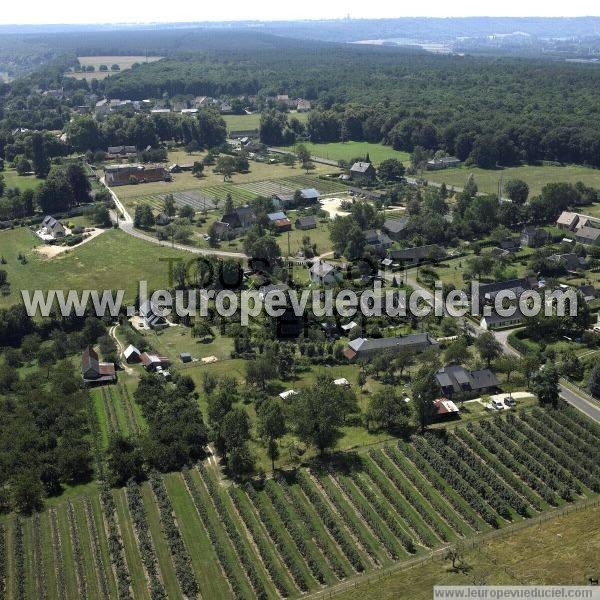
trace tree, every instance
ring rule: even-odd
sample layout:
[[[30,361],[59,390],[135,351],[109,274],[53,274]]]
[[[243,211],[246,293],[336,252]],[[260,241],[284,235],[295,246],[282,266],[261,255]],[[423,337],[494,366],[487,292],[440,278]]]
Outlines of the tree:
[[[392,158],[381,161],[378,170],[378,175],[380,179],[386,182],[394,182],[401,181],[404,176],[405,170],[404,166],[399,160]]]
[[[233,213],[235,207],[233,201],[232,197],[230,193],[227,193],[226,195],[224,208],[224,212],[225,214],[229,214]]]
[[[457,571],[459,567],[459,563],[461,563],[464,557],[465,551],[464,546],[460,542],[449,547],[446,552],[444,558],[446,560],[450,560],[452,564],[452,570]]]
[[[393,388],[386,388],[377,392],[370,398],[366,416],[367,422],[373,422],[377,423],[384,429],[391,433],[401,433],[408,429],[410,422],[410,408]]]
[[[225,416],[221,424],[221,435],[225,444],[225,454],[236,448],[243,447],[250,438],[250,420],[248,414],[244,408],[240,407],[233,407]]]
[[[533,378],[531,386],[532,391],[538,398],[541,404],[548,405],[557,406],[559,401],[559,374],[554,364],[549,361],[540,368]]]
[[[88,202],[90,198],[91,184],[82,165],[78,164],[70,164],[67,168],[65,173],[66,179],[72,190],[75,203],[83,203]]]
[[[42,133],[36,130],[31,137],[31,148],[33,169],[36,177],[43,178],[47,176],[50,170],[50,162],[47,155],[44,138]]]
[[[144,479],[144,460],[141,450],[137,441],[131,438],[120,435],[111,436],[107,450],[107,462],[109,470],[109,483],[113,486],[122,486],[132,479],[139,482]]]
[[[417,421],[422,431],[431,423],[436,411],[434,402],[438,395],[439,388],[435,376],[435,369],[431,368],[427,365],[423,365],[419,370],[412,384],[412,400],[413,410]]]
[[[330,377],[323,375],[318,375],[314,385],[302,391],[291,400],[290,409],[290,418],[295,433],[303,441],[316,447],[322,456],[328,448],[333,447],[342,434],[341,428],[345,422],[347,416],[356,409],[356,400],[353,393],[333,384]]]
[[[196,177],[200,178],[203,174],[204,169],[204,165],[202,162],[198,161],[194,161],[192,169],[192,174]]]
[[[90,116],[77,116],[70,121],[65,128],[65,132],[69,143],[76,152],[85,152],[88,150],[95,150],[102,147],[102,136],[96,120]]]
[[[163,210],[167,216],[172,217],[176,214],[176,208],[174,199],[172,194],[167,194],[164,199],[163,204]]]
[[[153,227],[155,223],[155,219],[151,207],[147,204],[139,204],[135,206],[134,219],[134,227],[144,229],[149,229]]]
[[[32,168],[31,162],[24,157],[21,157],[16,164],[16,170],[18,175],[22,176],[27,174],[31,172]]]
[[[309,151],[305,145],[299,143],[295,149],[296,155],[298,159],[303,165],[309,163],[311,156]]]
[[[505,183],[504,189],[509,199],[513,202],[517,204],[522,205],[526,203],[529,193],[529,187],[527,183],[522,180],[518,179],[512,179]]]
[[[257,412],[257,430],[258,434],[267,444],[267,454],[272,462],[272,469],[274,472],[275,466],[275,461],[279,455],[279,450],[277,441],[286,434],[286,424],[283,409],[279,398],[267,398],[261,404]]]
[[[519,359],[515,356],[506,354],[498,359],[495,364],[496,368],[507,375],[507,383],[510,383],[511,375],[515,371],[519,368]]]
[[[50,214],[67,210],[75,204],[75,197],[71,186],[67,178],[64,170],[54,167],[48,174],[46,181],[35,191],[35,202],[40,208],[42,212]]]
[[[43,508],[43,496],[44,490],[42,484],[36,474],[30,471],[23,471],[17,475],[15,479],[12,483],[12,504],[15,511],[25,514],[30,514],[36,511],[41,511]]]
[[[488,367],[489,367],[492,361],[499,357],[502,353],[502,345],[497,341],[492,332],[486,331],[479,336],[475,341],[475,345],[480,354],[481,358],[485,361]]]
[[[588,385],[591,394],[596,397],[600,398],[600,364],[597,364],[592,370],[589,376]]]
[[[451,342],[444,352],[444,356],[446,363],[453,364],[459,364],[467,362],[471,356],[468,346],[464,337],[462,337],[452,342]]]
[[[236,165],[235,160],[232,156],[220,156],[217,160],[214,171],[223,175],[223,180],[226,181],[231,178],[236,169]]]

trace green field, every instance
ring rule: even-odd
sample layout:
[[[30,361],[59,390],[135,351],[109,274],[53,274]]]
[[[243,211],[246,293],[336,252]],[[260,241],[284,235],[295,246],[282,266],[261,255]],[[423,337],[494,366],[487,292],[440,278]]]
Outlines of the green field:
[[[263,489],[223,483],[213,462],[206,461],[185,472],[165,475],[152,482],[113,491],[116,512],[111,515],[94,490],[56,503],[38,519],[7,517],[1,521],[6,549],[6,588],[12,598],[24,573],[28,597],[77,598],[82,588],[92,597],[116,598],[113,566],[122,543],[124,562],[135,598],[150,598],[146,564],[157,565],[157,586],[163,586],[170,597],[181,598],[182,582],[194,579],[203,598],[231,598],[235,589],[239,597],[294,598],[369,575],[379,578],[381,569],[428,556],[439,547],[464,540],[467,547],[485,533],[487,538],[466,556],[472,570],[456,575],[437,559],[383,582],[377,597],[425,598],[434,583],[467,583],[482,576],[486,583],[584,583],[587,576],[598,576],[597,554],[600,543],[595,490],[600,489],[597,438],[599,427],[571,408],[557,411],[539,409],[452,430],[445,439],[432,435],[377,446],[365,452],[338,454],[324,469],[317,463],[266,482]],[[569,504],[587,497],[595,508],[556,519],[541,517],[552,509],[571,511]],[[106,522],[118,521],[118,544],[108,545]],[[180,535],[182,542],[176,563],[170,540]],[[140,498],[142,509],[132,513],[132,492]],[[566,554],[570,563],[569,575],[557,566]],[[166,493],[162,501],[157,500],[156,485]],[[359,587],[344,597],[356,599]],[[142,546],[140,524],[148,541]],[[528,519],[538,520],[526,529]],[[494,531],[507,530],[500,538]]]
[[[397,151],[390,147],[379,143],[358,142],[350,141],[351,142],[313,143],[308,143],[304,144],[313,156],[333,160],[343,160],[348,161],[357,157],[363,157],[368,153],[373,164],[377,165],[387,158],[394,158],[407,163],[410,159],[410,154],[406,152]],[[283,148],[289,150],[294,150],[294,146]]]
[[[480,192],[491,193],[498,193],[498,183],[502,177],[504,183],[511,179],[521,179],[527,182],[530,188],[530,196],[538,195],[545,184],[553,182],[562,182],[575,183],[580,181],[591,187],[600,188],[600,169],[594,169],[576,165],[570,165],[561,167],[555,166],[538,166],[525,165],[517,167],[511,167],[495,170],[486,170],[475,167],[460,167],[437,171],[425,171],[422,176],[428,180],[440,183],[444,182],[449,186],[462,187],[472,172]]]
[[[0,174],[4,179],[6,188],[16,188],[22,191],[29,189],[36,189],[45,180],[37,178],[33,175],[18,175],[14,169],[6,169],[0,173]]]
[[[45,258],[34,251],[39,241],[31,231],[24,227],[0,232],[0,251],[8,263],[2,267],[6,270],[11,288],[11,295],[0,297],[0,307],[20,301],[22,289],[34,290],[40,289],[45,291],[51,289],[74,290],[93,289],[104,290],[125,289],[125,301],[132,301],[135,297],[139,280],[147,279],[149,289],[164,288],[168,282],[168,265],[165,261],[170,258],[190,258],[187,253],[141,241],[118,230],[109,230],[79,248],[69,250],[53,258]],[[16,258],[21,252],[29,261],[22,265]]]
[[[258,129],[260,124],[260,113],[256,113],[249,115],[222,115],[227,125],[228,130],[233,131]],[[303,113],[291,112],[289,114],[289,118],[296,118],[302,122],[306,122],[309,113]]]

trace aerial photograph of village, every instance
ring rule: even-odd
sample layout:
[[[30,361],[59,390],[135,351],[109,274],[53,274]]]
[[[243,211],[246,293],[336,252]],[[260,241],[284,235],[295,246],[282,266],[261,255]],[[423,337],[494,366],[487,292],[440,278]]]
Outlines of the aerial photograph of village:
[[[382,2],[284,5],[172,7],[138,3],[76,6],[59,0],[51,7],[36,2],[0,10],[0,600],[327,600],[423,600],[449,598],[600,598],[600,18],[597,4],[581,0],[564,7],[509,1],[493,12],[465,2],[408,7]]]

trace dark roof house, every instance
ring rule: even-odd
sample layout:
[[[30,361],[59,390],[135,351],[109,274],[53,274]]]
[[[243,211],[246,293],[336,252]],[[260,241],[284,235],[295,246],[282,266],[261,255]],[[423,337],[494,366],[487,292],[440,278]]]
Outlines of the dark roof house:
[[[449,365],[439,370],[436,374],[436,379],[445,396],[449,397],[455,394],[485,393],[499,386],[499,382],[495,374],[489,369],[483,369],[471,371],[460,365]]]
[[[235,209],[230,213],[223,216],[221,222],[227,223],[234,229],[246,230],[253,226],[256,222],[256,216],[249,206],[243,206]]]
[[[394,218],[386,219],[383,224],[383,229],[392,239],[397,240],[401,239],[408,224],[409,220],[407,217],[401,217],[399,218]]]
[[[113,363],[100,362],[97,354],[93,348],[88,346],[83,353],[81,363],[81,371],[84,384],[89,385],[107,383],[111,383],[116,381],[116,375],[115,368]]]
[[[370,162],[365,162],[359,161],[354,163],[350,169],[350,175],[352,179],[374,179],[376,175],[376,171],[374,167]]]
[[[383,338],[374,338],[370,339],[362,338],[357,338],[349,342],[348,347],[343,353],[349,361],[358,360],[367,360],[380,353],[385,352],[393,353],[398,351],[403,348],[408,348],[415,352],[420,352],[430,347],[438,348],[439,342],[427,333],[418,333],[406,335]]]
[[[398,261],[410,264],[416,264],[430,258],[432,254],[439,251],[445,256],[445,250],[436,244],[430,244],[432,245],[427,245],[410,248],[394,249],[388,251],[388,256],[394,261]]]
[[[307,216],[296,218],[295,225],[297,229],[306,230],[312,229],[316,228],[317,224],[316,218],[311,215]]]

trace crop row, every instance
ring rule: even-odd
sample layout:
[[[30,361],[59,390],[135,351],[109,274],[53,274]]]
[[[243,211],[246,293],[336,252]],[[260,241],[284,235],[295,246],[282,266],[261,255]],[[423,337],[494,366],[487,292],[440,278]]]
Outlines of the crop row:
[[[32,567],[34,571],[37,598],[40,600],[46,600],[47,596],[47,585],[42,554],[41,530],[39,513],[35,513],[31,521],[33,549],[33,563]]]
[[[308,583],[300,567],[297,563],[288,546],[287,541],[283,536],[271,516],[268,512],[264,503],[252,485],[248,484],[245,489],[247,495],[251,501],[258,515],[274,544],[278,550],[282,559],[299,589],[304,592],[308,591],[309,587]]]
[[[408,459],[412,462],[419,471],[427,480],[463,518],[472,527],[477,531],[481,530],[480,524],[472,507],[469,508],[468,504],[436,470],[431,465],[415,448],[412,444],[404,444],[400,442],[398,445],[399,451]]]
[[[285,528],[294,542],[296,547],[308,566],[315,579],[321,584],[325,584],[325,576],[319,560],[315,557],[297,523],[297,516],[290,514],[287,503],[276,493],[277,485],[273,482],[268,482],[265,488],[267,495]]]
[[[236,526],[233,518],[225,505],[223,498],[218,490],[214,481],[206,471],[204,466],[201,462],[198,466],[198,471],[207,490],[213,505],[225,529],[252,586],[257,598],[263,600],[267,595],[264,585],[254,564],[254,558],[248,551]]]
[[[150,484],[154,494],[159,511],[163,530],[169,547],[178,582],[183,593],[187,596],[191,598],[196,596],[198,592],[198,585],[194,573],[188,551],[184,543],[179,529],[173,516],[174,510],[161,476],[156,473],[152,473],[150,477]]]
[[[209,517],[207,506],[195,485],[191,475],[188,469],[184,469],[182,472],[187,488],[197,512],[199,515],[217,556],[223,572],[235,598],[241,600],[244,598],[243,587],[235,571],[235,567],[234,563],[229,557],[226,551],[222,540],[211,521]]]
[[[116,392],[119,397],[125,413],[129,430],[132,433],[140,433],[141,429],[136,416],[133,405],[133,401],[126,386],[120,382],[116,389]]]
[[[6,593],[6,570],[7,566],[6,545],[6,531],[4,525],[0,522],[0,600],[4,600]]]
[[[460,439],[453,434],[447,437],[447,446],[453,450],[455,455],[471,470],[466,472],[475,474],[475,479],[471,479],[472,485],[476,478],[481,482],[480,487],[474,486],[491,505],[506,518],[511,519],[510,513],[507,509],[504,514],[498,510],[498,506],[493,503],[492,499],[497,498],[505,503],[504,505],[510,507],[523,517],[530,517],[529,507],[526,502],[498,476],[493,466],[483,462],[482,458],[476,455],[467,444],[461,443]],[[485,482],[485,487],[482,486],[483,482]]]
[[[88,598],[88,594],[81,544],[77,528],[73,504],[70,500],[67,504],[67,517],[71,542],[75,564],[75,571],[78,590],[78,594],[80,598]]]
[[[600,435],[600,425],[599,425],[590,419],[581,414],[576,408],[568,406],[554,416],[563,416],[569,419],[569,421],[576,424],[581,428],[589,432],[597,441],[597,437]]]
[[[461,464],[450,460],[445,452],[446,450],[442,441],[438,446],[433,440],[431,444],[423,438],[416,438],[415,443],[417,451],[422,453],[432,466],[466,501],[487,523],[496,528],[500,525],[497,514],[492,511],[479,494],[467,480],[463,477],[465,469],[461,468]],[[471,474],[467,473],[467,477],[471,478]]]
[[[230,496],[235,507],[241,519],[250,533],[257,548],[264,565],[268,572],[273,583],[282,597],[288,597],[290,593],[284,580],[278,568],[277,562],[271,546],[258,525],[246,504],[243,503],[239,495],[243,493],[238,487],[230,487]]]
[[[118,420],[114,406],[112,397],[110,393],[106,387],[102,387],[101,392],[109,429],[111,435],[119,435],[121,432]]]
[[[49,511],[49,519],[51,531],[52,550],[58,597],[62,600],[66,597],[66,585],[64,567],[62,560],[62,544],[58,522],[57,514],[55,508],[51,508]]]
[[[401,454],[398,449],[388,446],[385,450],[388,457],[392,460],[394,464],[407,480],[411,482],[414,487],[429,503],[436,513],[442,517],[450,526],[456,532],[460,534],[464,527],[454,510],[450,509],[449,505],[433,493],[431,486],[426,483],[414,470],[410,468],[405,459]],[[438,533],[443,541],[447,541],[447,536]]]
[[[379,563],[377,550],[375,546],[364,534],[360,527],[356,512],[351,510],[345,503],[340,492],[333,484],[320,474],[315,473],[314,476],[334,507],[344,523],[375,563]]]
[[[446,536],[438,521],[425,509],[421,498],[412,490],[410,485],[392,465],[388,462],[380,451],[373,450],[368,453],[370,457],[393,485],[396,491],[390,490],[376,468],[369,462],[365,461],[365,470],[376,483],[381,491],[413,529],[423,544],[432,548],[438,541],[429,528],[426,523],[446,542]],[[412,511],[416,511],[421,518],[417,519]],[[395,456],[390,452],[389,457],[394,461]]]
[[[290,486],[281,477],[280,487],[287,501],[293,509],[301,522],[311,536],[314,542],[319,548],[324,557],[326,558],[333,571],[338,579],[342,579],[346,577],[346,572],[341,562],[323,537],[317,529],[305,505],[298,496],[294,494]]]
[[[455,431],[456,436],[476,454],[485,459],[486,463],[496,471],[521,497],[525,498],[528,502],[536,511],[540,511],[542,508],[539,498],[532,491],[513,471],[510,467],[515,460],[510,458],[508,463],[502,461],[494,454],[487,449],[483,443],[472,434],[472,429],[458,428]]]
[[[86,495],[83,498],[83,504],[85,516],[92,546],[92,556],[94,563],[94,567],[98,577],[100,597],[104,600],[109,599],[108,579],[107,581],[106,567],[103,561],[98,532],[94,519],[90,497]]]
[[[600,469],[597,461],[591,456],[586,445],[582,452],[578,447],[565,437],[564,432],[557,432],[554,420],[544,411],[540,411],[537,415],[528,416],[524,415],[522,419],[530,428],[536,432],[535,439],[543,439],[545,447],[551,444],[552,450],[556,452],[562,463],[577,477],[594,492],[600,492]],[[600,453],[597,449],[598,444],[596,444],[596,452],[600,457]],[[594,451],[594,445],[590,450]]]
[[[539,409],[535,409],[532,414],[538,415],[541,412],[540,418],[568,441],[582,454],[586,455],[591,455],[598,469],[600,469],[600,446],[597,441],[600,435],[600,429],[596,430],[593,426],[589,429],[584,426],[576,420],[571,418],[571,412],[565,409],[559,410],[554,410],[551,418],[548,413]]]
[[[517,427],[505,419],[494,419],[494,424],[501,433],[501,438],[514,440],[516,446],[520,446],[528,457],[528,465],[534,465],[541,478],[549,484],[563,498],[568,501],[573,500],[573,493],[580,494],[582,490],[579,484],[566,470],[535,444],[531,440],[529,435],[525,434]]]
[[[17,517],[14,522],[13,533],[13,554],[15,569],[15,596],[16,600],[25,600],[25,586],[26,582],[25,565],[24,542],[23,524],[21,518]]]
[[[105,482],[101,482],[100,489],[100,497],[102,510],[107,528],[108,536],[108,545],[110,558],[117,580],[117,593],[119,600],[127,600],[131,599],[130,578],[129,570],[125,558],[123,541],[116,517],[116,508],[110,488]]]
[[[153,544],[146,513],[140,489],[137,483],[131,481],[127,483],[126,492],[126,497],[136,534],[139,551],[148,577],[149,591],[152,600],[161,600],[166,599],[166,594],[159,575],[158,562]]]
[[[312,504],[326,528],[332,537],[351,564],[355,571],[359,572],[363,572],[365,567],[361,558],[354,545],[348,538],[345,533],[340,527],[337,517],[333,514],[323,497],[312,484],[308,475],[301,471],[298,475],[298,480],[300,487],[307,498]]]

